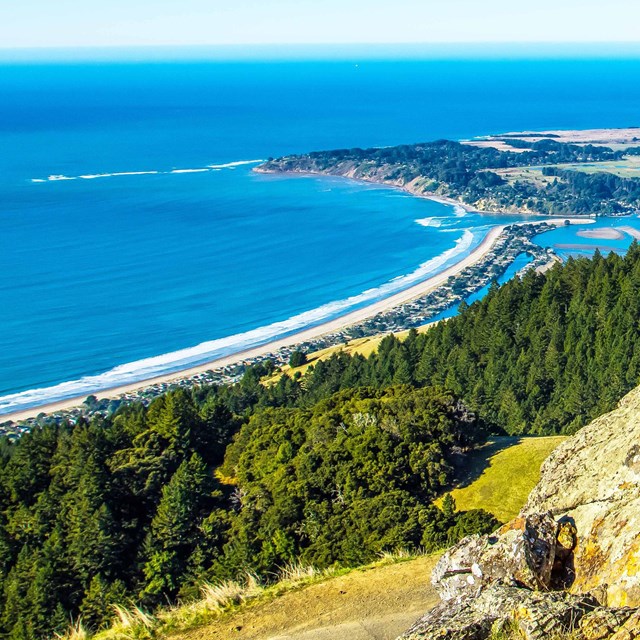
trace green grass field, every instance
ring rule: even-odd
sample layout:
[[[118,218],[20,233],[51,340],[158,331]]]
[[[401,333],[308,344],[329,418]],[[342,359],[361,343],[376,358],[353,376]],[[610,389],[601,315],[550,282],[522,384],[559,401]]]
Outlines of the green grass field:
[[[470,456],[465,465],[465,476],[459,479],[457,488],[450,492],[456,503],[458,510],[483,509],[492,513],[500,520],[505,522],[516,516],[524,504],[530,492],[539,480],[541,464],[551,452],[566,439],[564,436],[519,438],[513,437],[497,437]]]
[[[621,160],[605,162],[569,164],[558,164],[557,167],[561,169],[580,171],[587,173],[608,172],[623,178],[635,178],[640,177],[640,156],[626,156]]]
[[[603,162],[583,163],[570,163],[551,165],[562,170],[578,171],[586,173],[610,173],[623,178],[640,178],[640,156],[627,156],[620,160]],[[528,182],[539,188],[543,188],[555,180],[556,176],[544,176],[542,172],[543,166],[533,166],[531,167],[519,167],[493,170],[509,183],[522,182]]]
[[[544,176],[542,172],[542,167],[516,167],[504,169],[495,169],[494,172],[499,175],[510,184],[517,182],[524,182],[532,184],[539,188],[543,188],[552,183],[557,178],[550,176]]]

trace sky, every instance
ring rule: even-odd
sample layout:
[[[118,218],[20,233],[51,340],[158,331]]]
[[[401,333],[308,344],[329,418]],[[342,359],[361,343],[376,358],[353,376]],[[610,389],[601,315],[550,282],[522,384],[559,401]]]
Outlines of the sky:
[[[635,0],[410,0],[19,0],[0,0],[0,48],[170,46],[264,44],[501,42],[635,42],[639,41],[640,2]]]

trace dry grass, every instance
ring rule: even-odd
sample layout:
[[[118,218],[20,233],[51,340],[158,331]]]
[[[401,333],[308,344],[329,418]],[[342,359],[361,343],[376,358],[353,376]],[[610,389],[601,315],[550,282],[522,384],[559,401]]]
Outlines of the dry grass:
[[[187,629],[204,624],[225,612],[260,597],[265,590],[256,576],[252,574],[247,574],[244,582],[228,581],[216,584],[204,583],[200,589],[200,598],[194,602],[178,606],[165,610],[158,615],[159,621],[157,628],[163,632],[171,630]]]
[[[200,589],[200,597],[192,602],[165,609],[152,616],[136,607],[130,609],[120,606],[115,607],[116,618],[112,627],[93,636],[97,640],[148,640],[175,631],[184,630],[204,625],[224,613],[250,603],[271,597],[333,575],[336,571],[322,571],[295,562],[282,568],[275,583],[264,586],[254,574],[247,574],[244,581],[227,581],[215,584],[204,583]],[[87,640],[90,636],[78,625],[74,625],[64,637],[64,640]]]
[[[287,365],[283,366],[279,371],[263,380],[263,384],[273,384],[277,382],[283,374],[291,376],[297,373],[304,375],[310,366],[314,365],[319,361],[328,359],[339,352],[343,352],[352,356],[358,354],[366,358],[378,350],[380,343],[388,334],[380,334],[372,336],[354,339],[346,343],[324,349],[308,354],[307,362],[303,365],[293,368]],[[402,340],[407,337],[409,330],[405,330],[394,334],[397,339]],[[433,325],[431,323],[417,328],[417,331],[421,333],[426,331]]]
[[[288,588],[280,592],[274,587],[255,600],[230,610],[197,628],[169,633],[169,637],[175,640],[255,640],[259,638],[291,637],[301,640],[326,640],[330,638],[363,638],[362,629],[372,630],[367,637],[394,638],[407,629],[425,610],[437,603],[437,596],[430,583],[429,577],[438,556],[433,555],[414,558],[405,558],[406,552],[401,551],[397,555],[403,558],[394,559],[395,554],[384,554],[384,558],[370,565],[351,570],[338,571],[327,577],[323,573],[296,588]]]
[[[256,575],[246,574],[244,581],[227,581],[215,584],[202,584],[200,591],[200,596],[197,600],[162,610],[153,616],[136,607],[128,608],[120,606],[115,607],[116,619],[111,627],[92,636],[87,633],[79,622],[73,625],[60,640],[87,640],[91,637],[95,640],[151,640],[168,634],[191,629],[210,623],[226,613],[271,600],[288,592],[352,572],[348,569],[335,569],[321,570],[298,563],[290,563],[281,568],[274,580],[267,584],[262,584]],[[362,569],[369,569],[405,561],[418,557],[423,553],[404,550],[382,553],[379,561]]]
[[[72,624],[64,635],[56,634],[56,638],[59,640],[86,640],[90,636],[84,627],[83,627],[81,618]]]
[[[158,623],[158,619],[135,606],[130,608],[119,605],[114,605],[115,619],[111,627],[107,630],[99,633],[98,636],[106,640],[149,640],[154,638]],[[85,638],[90,637],[86,633]]]
[[[380,563],[381,565],[390,564],[401,562],[414,559],[418,557],[429,555],[424,549],[398,549],[394,551],[384,551],[379,553]]]
[[[321,574],[321,572],[312,566],[306,566],[299,562],[291,562],[280,569],[279,582],[294,582],[292,583],[303,582],[312,579]]]

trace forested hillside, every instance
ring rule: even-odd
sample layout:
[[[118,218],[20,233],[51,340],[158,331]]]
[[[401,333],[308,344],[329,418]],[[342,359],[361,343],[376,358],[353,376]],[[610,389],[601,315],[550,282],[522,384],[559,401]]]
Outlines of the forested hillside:
[[[224,448],[240,421],[207,393],[199,399],[179,390],[153,402],[148,409],[135,405],[111,419],[73,426],[49,426],[35,430],[13,445],[4,444],[0,477],[0,575],[2,579],[0,631],[12,639],[44,638],[67,629],[72,616],[94,631],[111,619],[113,603],[137,603],[149,610],[177,599],[198,595],[198,584],[256,573],[265,578],[299,559],[320,568],[336,564],[351,566],[371,561],[382,551],[417,547],[440,548],[476,530],[491,530],[498,522],[485,512],[455,513],[449,501],[441,511],[430,503],[452,478],[451,454],[484,439],[475,417],[449,394],[439,390],[399,387],[381,391],[363,389],[343,392],[307,410],[287,408],[257,411],[243,426],[224,463],[223,472],[238,476],[224,485],[212,474],[223,458]]]
[[[43,425],[13,444],[5,440],[0,448],[0,633],[15,640],[50,637],[80,615],[88,628],[96,629],[109,620],[112,603],[137,603],[147,609],[196,595],[202,581],[219,581],[253,571],[266,578],[280,567],[297,560],[320,567],[361,564],[398,547],[437,549],[473,531],[491,530],[497,522],[485,512],[456,513],[449,499],[438,510],[431,502],[451,485],[453,460],[483,441],[488,433],[568,433],[612,408],[624,393],[638,384],[640,375],[640,249],[635,243],[625,255],[572,260],[540,276],[532,272],[501,287],[494,286],[486,298],[423,334],[412,331],[404,342],[388,336],[369,358],[339,354],[312,367],[304,377],[283,375],[275,384],[264,384],[261,377],[274,371],[269,362],[250,369],[237,386],[174,391],[145,407],[139,404],[75,425]]]
[[[596,417],[614,408],[617,401],[640,382],[640,250],[635,242],[623,258],[612,252],[606,259],[597,252],[593,259],[572,259],[541,276],[529,271],[522,280],[515,278],[501,287],[494,286],[484,299],[461,311],[459,315],[420,335],[414,331],[402,342],[391,336],[381,343],[377,353],[369,357],[337,355],[328,361],[321,362],[300,382],[304,390],[300,400],[321,397],[340,388],[362,385],[384,386],[393,383],[442,385],[462,399],[492,431],[514,434],[550,435],[573,432]]]

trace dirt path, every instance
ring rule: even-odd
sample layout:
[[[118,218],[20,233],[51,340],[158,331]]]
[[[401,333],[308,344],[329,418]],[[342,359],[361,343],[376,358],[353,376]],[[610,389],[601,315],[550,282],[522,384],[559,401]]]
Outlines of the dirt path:
[[[439,600],[430,583],[430,575],[437,558],[432,556],[383,567],[361,570],[286,594],[276,599],[222,618],[211,625],[173,636],[173,640],[392,640],[404,631],[418,618]]]

